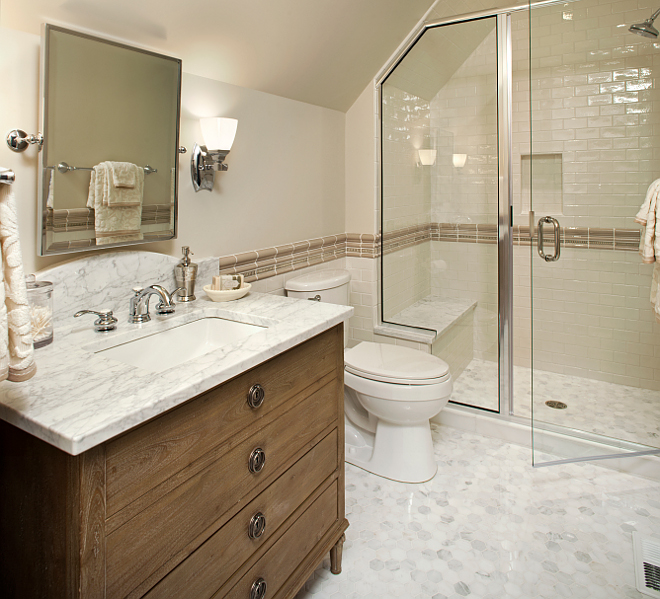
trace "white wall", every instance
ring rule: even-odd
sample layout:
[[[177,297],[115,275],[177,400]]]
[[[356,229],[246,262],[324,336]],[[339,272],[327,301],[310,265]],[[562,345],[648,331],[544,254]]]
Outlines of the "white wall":
[[[184,73],[182,92],[182,113],[180,141],[190,152],[180,157],[179,212],[179,235],[177,240],[134,247],[179,256],[181,245],[190,245],[197,258],[216,256],[345,232],[345,210],[344,151],[345,117],[343,113]],[[16,127],[37,133],[39,120],[39,37],[0,27],[0,73],[3,83],[0,95],[0,131],[4,133]],[[190,153],[194,143],[202,141],[198,118],[207,116],[230,116],[240,119],[234,146],[227,160],[230,171],[217,175],[213,192],[194,192],[189,174]],[[33,147],[19,155],[5,148],[0,155],[0,166],[12,168],[18,177],[14,187],[18,202],[21,239],[26,271],[31,272],[77,256],[71,255],[40,258],[36,255],[37,173],[37,150]]]
[[[377,220],[377,210],[374,204],[377,200],[375,191],[377,183],[377,148],[378,138],[376,133],[374,112],[377,105],[377,97],[374,84],[369,84],[346,114],[345,133],[345,170],[346,178],[345,189],[346,213],[345,232],[376,234],[379,228]]]

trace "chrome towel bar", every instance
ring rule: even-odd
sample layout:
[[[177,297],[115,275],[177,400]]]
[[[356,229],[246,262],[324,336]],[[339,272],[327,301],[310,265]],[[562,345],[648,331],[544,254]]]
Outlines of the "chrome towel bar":
[[[45,168],[52,170],[57,169],[61,173],[66,173],[70,171],[92,171],[94,167],[82,167],[70,166],[65,162],[61,162],[56,166],[48,166]],[[145,175],[159,172],[154,168],[147,165],[144,167],[144,171]]]

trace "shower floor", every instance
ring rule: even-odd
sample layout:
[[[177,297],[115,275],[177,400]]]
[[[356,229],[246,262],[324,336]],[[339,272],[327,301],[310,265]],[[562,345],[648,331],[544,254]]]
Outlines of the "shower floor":
[[[536,421],[559,425],[654,447],[660,447],[660,392],[544,371],[534,371],[534,415]],[[473,359],[455,382],[451,400],[459,403],[497,410],[497,396],[498,366],[495,362]],[[514,367],[514,415],[529,419],[531,410],[530,393],[531,368]],[[554,409],[545,405],[545,401],[559,401],[568,405],[566,409]]]

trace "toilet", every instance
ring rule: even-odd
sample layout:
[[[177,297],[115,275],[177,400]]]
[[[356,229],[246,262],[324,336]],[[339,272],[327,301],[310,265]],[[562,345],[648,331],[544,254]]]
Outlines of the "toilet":
[[[344,353],[345,435],[345,458],[347,462],[377,475],[400,482],[419,483],[430,480],[437,473],[429,420],[438,414],[447,403],[452,390],[452,382],[448,365],[439,358],[421,351],[394,345],[369,342],[362,342]],[[316,272],[292,278],[286,284],[285,289],[289,297],[349,305],[348,289],[351,275],[348,271],[336,269]]]

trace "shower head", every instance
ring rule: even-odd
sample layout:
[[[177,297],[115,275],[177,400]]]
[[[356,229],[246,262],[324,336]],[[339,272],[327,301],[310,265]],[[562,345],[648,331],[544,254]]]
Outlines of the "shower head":
[[[642,23],[631,25],[629,29],[630,32],[649,38],[654,39],[658,38],[659,34],[658,30],[654,27],[653,23],[660,13],[660,8],[649,18]]]

